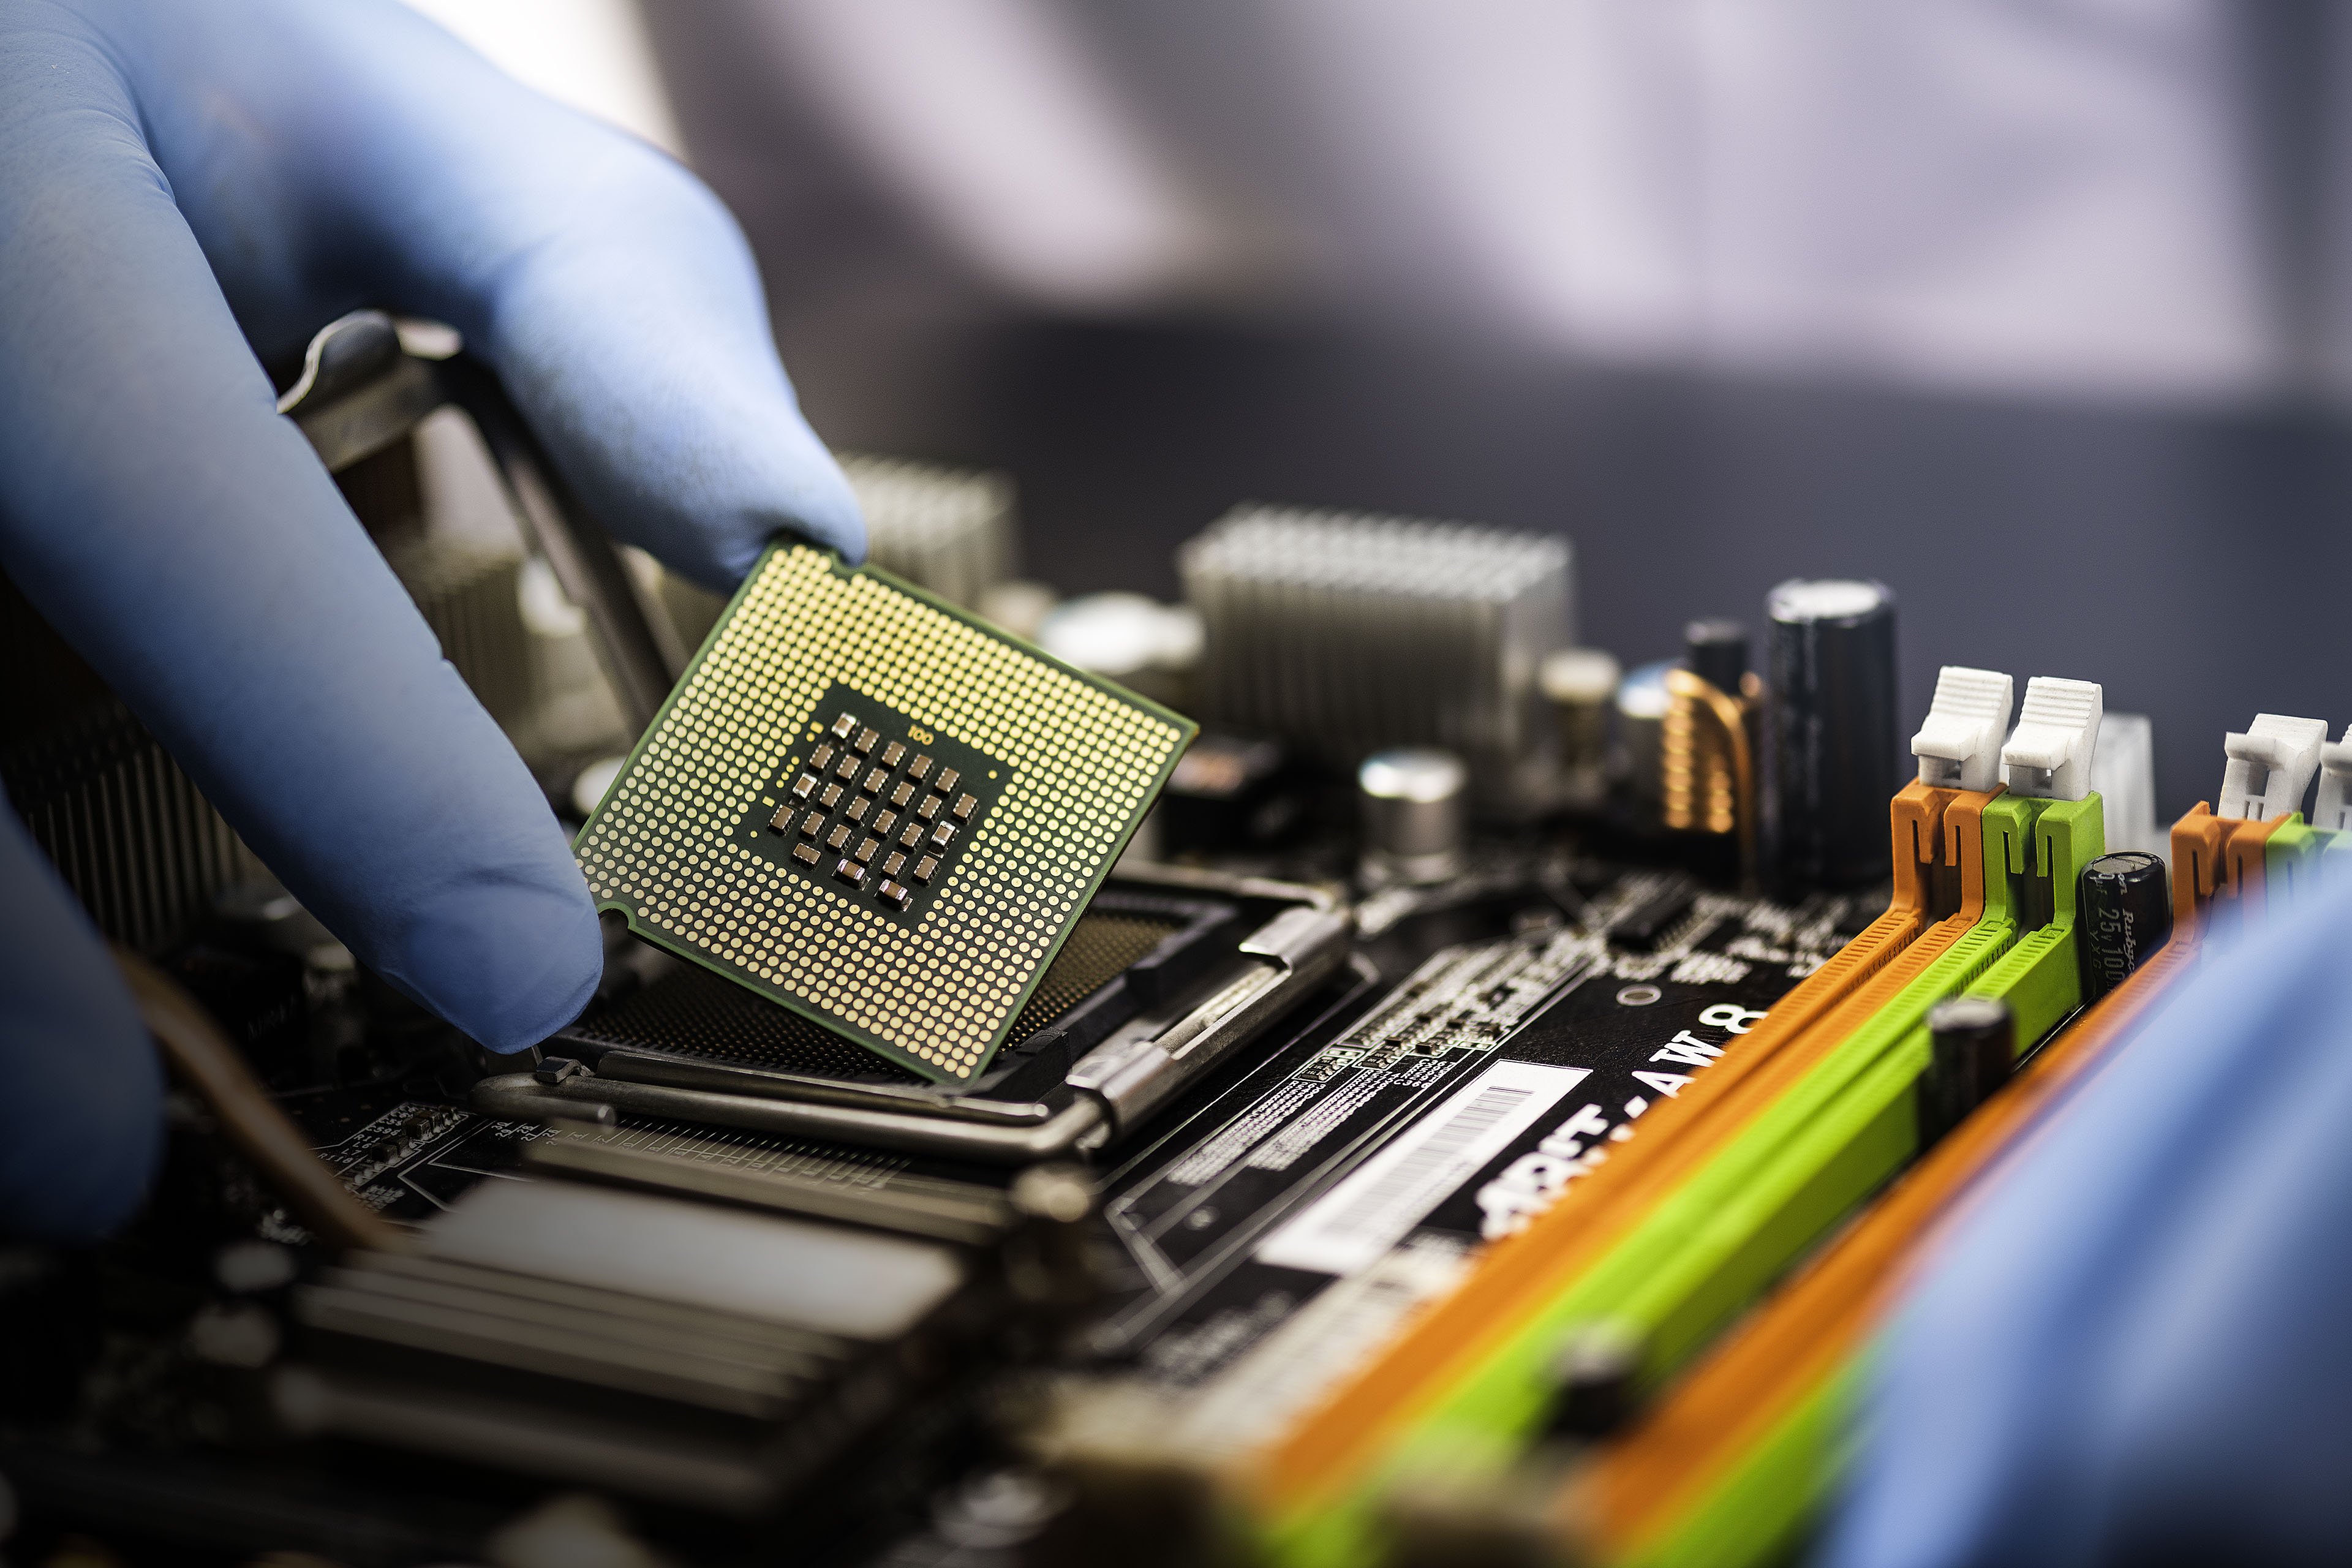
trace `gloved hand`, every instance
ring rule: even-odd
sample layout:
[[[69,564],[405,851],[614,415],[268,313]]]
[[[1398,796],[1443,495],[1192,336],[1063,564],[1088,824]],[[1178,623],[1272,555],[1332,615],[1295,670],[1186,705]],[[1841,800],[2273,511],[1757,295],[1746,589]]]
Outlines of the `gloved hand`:
[[[2298,1563],[2352,1560],[2352,1353],[2344,1327],[2352,1282],[2352,979],[2342,958],[2352,894],[2349,886],[2213,960],[2074,1096],[1964,1215],[1880,1347],[1857,1474],[1826,1560],[1841,1568],[2105,1563]]]
[[[772,347],[755,268],[734,223],[706,188],[656,150],[529,92],[395,0],[15,0],[0,12],[0,565],[136,711],[283,882],[374,971],[489,1047],[519,1050],[570,1020],[597,984],[601,942],[584,885],[529,772],[460,680],[276,398],[260,360],[297,353],[320,325],[364,304],[448,321],[493,365],[585,505],[616,534],[715,589],[734,584],[779,530],[863,554],[862,527],[847,487],[799,413]],[[12,818],[0,816],[0,1226],[40,1236],[89,1236],[121,1221],[139,1200],[160,1147],[158,1070],[94,932]]]

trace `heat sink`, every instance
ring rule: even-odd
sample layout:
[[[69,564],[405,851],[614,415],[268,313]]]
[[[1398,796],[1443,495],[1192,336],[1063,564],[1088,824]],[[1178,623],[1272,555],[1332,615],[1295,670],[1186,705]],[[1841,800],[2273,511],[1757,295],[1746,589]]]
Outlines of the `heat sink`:
[[[1203,719],[1225,731],[1280,736],[1305,746],[1332,766],[1351,767],[1372,752],[1401,745],[1444,747],[1465,760],[1481,805],[1508,815],[1540,805],[1551,780],[1554,740],[1537,678],[1543,656],[1571,642],[1572,549],[1565,539],[1459,523],[1249,505],[1237,509],[1183,547],[1180,563],[1187,596],[1203,617],[1205,645],[1198,689]]]
[[[1010,478],[998,473],[859,454],[844,454],[838,458],[864,512],[869,532],[869,561],[963,608],[976,608],[982,592],[1011,575],[1014,552],[1013,489]]]

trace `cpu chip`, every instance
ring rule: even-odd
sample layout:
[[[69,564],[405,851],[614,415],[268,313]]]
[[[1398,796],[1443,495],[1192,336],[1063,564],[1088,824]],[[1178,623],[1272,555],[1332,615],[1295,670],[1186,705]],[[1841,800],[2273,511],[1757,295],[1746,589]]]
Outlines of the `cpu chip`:
[[[1181,717],[1049,658],[877,569],[854,569],[808,545],[778,544],[761,558],[581,833],[574,850],[599,907],[621,911],[636,932],[929,1078],[965,1082],[982,1071],[1194,732]],[[903,856],[867,873],[889,838],[851,825],[883,801],[898,808],[924,797],[897,843],[924,848],[910,886],[897,878]],[[811,799],[798,786],[836,757],[855,763],[857,795],[831,783]],[[815,856],[795,815],[819,810],[828,855]]]

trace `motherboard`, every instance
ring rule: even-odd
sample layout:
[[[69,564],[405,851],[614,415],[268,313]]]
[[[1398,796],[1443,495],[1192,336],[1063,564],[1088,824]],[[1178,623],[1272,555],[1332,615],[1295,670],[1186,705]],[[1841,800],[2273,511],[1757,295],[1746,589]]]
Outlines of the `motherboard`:
[[[1003,477],[860,459],[877,567],[780,542],[730,603],[622,566],[591,529],[546,526],[499,560],[426,535],[386,541],[387,558],[543,785],[604,915],[604,981],[581,1016],[521,1056],[493,1058],[366,970],[249,855],[119,703],[8,742],[0,782],[110,936],[174,1075],[166,1163],[140,1217],[100,1244],[0,1249],[0,1525],[11,1560],[52,1565],[814,1564],[824,1568],[1050,1568],[1076,1563],[1759,1563],[1801,1543],[1844,1465],[1856,1367],[1919,1242],[2056,1095],[2106,1058],[2204,952],[2243,942],[2352,859],[2351,752],[2315,721],[2266,714],[2230,740],[2221,804],[2154,826],[2146,721],[2107,711],[2094,682],[1949,666],[1915,731],[1894,712],[1894,590],[1864,579],[1787,582],[1763,604],[1759,649],[1737,620],[1695,619],[1678,658],[1631,668],[1574,639],[1575,553],[1565,540],[1451,522],[1246,504],[1185,548],[1186,605],[1116,594],[1069,603],[1013,577],[1011,489]],[[523,609],[559,567],[611,647]]]

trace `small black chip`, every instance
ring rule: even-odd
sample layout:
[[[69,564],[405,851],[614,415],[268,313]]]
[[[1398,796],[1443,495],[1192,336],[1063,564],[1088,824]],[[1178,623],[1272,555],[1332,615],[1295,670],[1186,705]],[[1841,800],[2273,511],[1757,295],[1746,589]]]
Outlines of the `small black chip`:
[[[1689,878],[1678,874],[1666,879],[1659,888],[1610,921],[1609,935],[1611,942],[1640,951],[1653,951],[1666,933],[1678,926],[1696,902],[1699,889]]]

